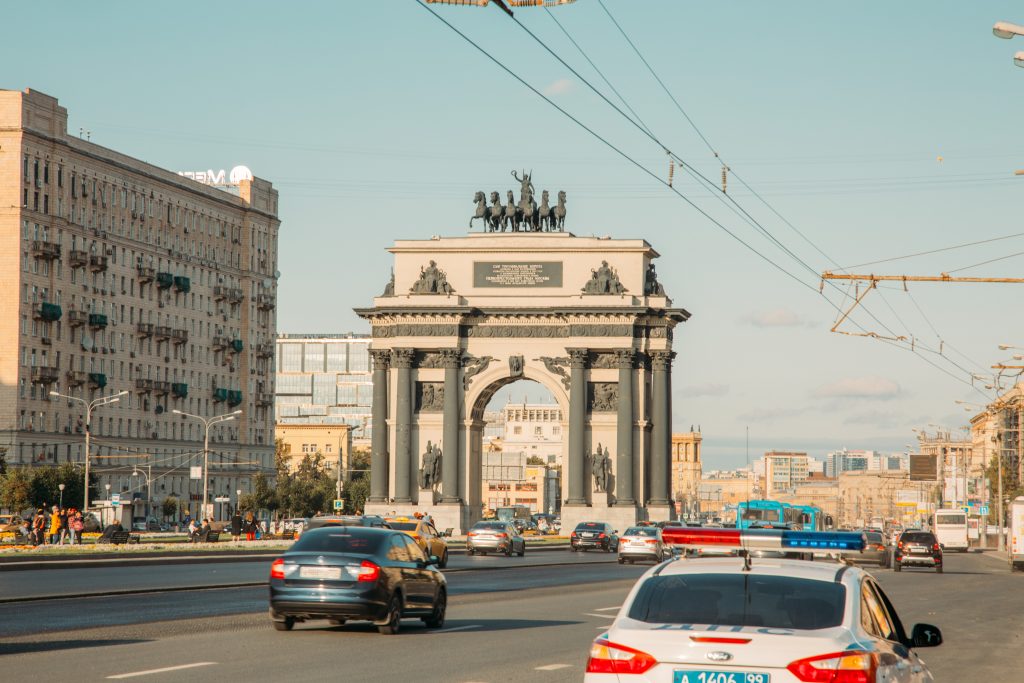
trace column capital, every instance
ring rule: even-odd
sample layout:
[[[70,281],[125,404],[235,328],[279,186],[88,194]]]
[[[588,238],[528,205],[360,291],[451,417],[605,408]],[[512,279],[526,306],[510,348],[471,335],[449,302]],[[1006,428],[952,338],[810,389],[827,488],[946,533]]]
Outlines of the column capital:
[[[672,361],[677,356],[675,352],[668,350],[657,350],[648,352],[653,371],[663,371],[670,370]]]
[[[617,349],[614,351],[616,367],[620,369],[633,369],[636,356],[636,352],[632,349]]]
[[[391,351],[388,349],[370,349],[370,352],[373,363],[373,369],[387,370],[389,368],[391,359]]]
[[[567,353],[569,354],[570,368],[575,369],[585,369],[587,365],[589,353],[589,349],[585,348],[568,348]]]
[[[391,355],[391,366],[397,368],[411,368],[415,359],[416,351],[414,348],[397,348],[392,350]]]
[[[441,367],[446,369],[453,368],[458,368],[461,366],[462,354],[462,350],[458,348],[444,348],[439,350],[439,353],[441,361]]]

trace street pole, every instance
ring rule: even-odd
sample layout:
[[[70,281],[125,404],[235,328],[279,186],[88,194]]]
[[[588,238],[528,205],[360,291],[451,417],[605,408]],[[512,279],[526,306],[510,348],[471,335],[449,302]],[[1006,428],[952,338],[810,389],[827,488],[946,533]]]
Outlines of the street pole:
[[[202,515],[205,520],[207,512],[208,490],[208,465],[209,443],[209,431],[211,424],[207,421],[205,425],[204,450],[203,479],[202,510]]]
[[[127,395],[128,391],[122,391],[116,394],[87,401],[82,398],[61,394],[55,391],[50,391],[48,395],[82,403],[85,407],[86,411],[85,431],[84,486],[83,514],[88,512],[89,504],[89,479],[90,465],[91,413],[94,408],[118,402],[123,395]]]
[[[242,414],[243,410],[237,410],[231,413],[218,415],[211,418],[206,418],[175,409],[171,413],[199,420],[204,426],[203,470],[202,516],[205,516],[208,502],[208,467],[209,445],[209,435],[210,427],[216,424],[227,421],[234,420],[236,416]]]

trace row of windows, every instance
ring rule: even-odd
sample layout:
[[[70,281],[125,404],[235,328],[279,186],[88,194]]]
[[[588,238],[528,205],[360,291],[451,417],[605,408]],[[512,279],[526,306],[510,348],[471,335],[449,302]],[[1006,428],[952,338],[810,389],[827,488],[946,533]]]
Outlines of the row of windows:
[[[315,343],[311,342],[297,343],[279,342],[277,346],[278,366],[281,372],[296,372],[319,373],[327,372],[356,373],[369,372],[370,364],[369,343]]]

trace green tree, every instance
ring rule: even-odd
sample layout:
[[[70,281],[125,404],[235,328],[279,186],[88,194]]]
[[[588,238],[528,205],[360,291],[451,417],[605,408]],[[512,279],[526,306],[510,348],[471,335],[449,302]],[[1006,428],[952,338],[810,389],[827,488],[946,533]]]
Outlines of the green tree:
[[[161,506],[161,510],[164,518],[166,519],[175,517],[176,514],[179,508],[179,499],[173,496],[167,496],[164,500]]]
[[[0,447],[0,477],[6,474],[8,470],[6,460],[6,456],[8,449],[5,447]]]
[[[261,472],[254,476],[252,486],[252,493],[242,498],[251,497],[250,505],[252,510],[268,510],[272,512],[278,508],[278,502],[275,489],[271,487],[270,483],[266,475]]]
[[[343,491],[344,510],[346,514],[361,514],[365,509],[365,503],[370,491],[369,481],[369,477],[354,479],[347,484]]]
[[[72,463],[64,463],[58,466],[48,466],[36,468],[31,472],[30,499],[32,504],[37,507],[57,504],[62,498],[65,506],[81,507],[84,499],[84,476],[81,468]],[[95,498],[96,481],[94,476],[90,476],[91,498]],[[65,486],[62,497],[59,486],[62,482]]]
[[[26,470],[20,469],[12,469],[0,476],[0,507],[6,508],[12,513],[19,514],[31,506],[31,479]]]
[[[335,493],[335,479],[327,472],[322,454],[318,453],[312,455],[305,455],[293,471],[286,467],[278,469],[278,483],[277,492],[280,508],[290,515],[301,516],[310,516],[330,509]]]

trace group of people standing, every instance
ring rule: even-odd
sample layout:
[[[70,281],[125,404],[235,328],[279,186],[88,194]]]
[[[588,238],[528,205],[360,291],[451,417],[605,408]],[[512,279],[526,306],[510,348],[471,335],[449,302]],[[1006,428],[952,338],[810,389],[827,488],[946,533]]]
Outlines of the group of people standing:
[[[244,532],[247,541],[251,541],[256,540],[258,534],[263,530],[259,522],[252,511],[248,511],[243,515],[237,510],[230,520],[230,529],[232,540],[237,541]]]
[[[33,518],[23,520],[21,531],[22,535],[27,536],[31,545],[48,545],[81,544],[82,540],[81,534],[84,530],[84,518],[81,512],[74,508],[63,508],[54,505],[48,515],[44,508],[39,508]]]

